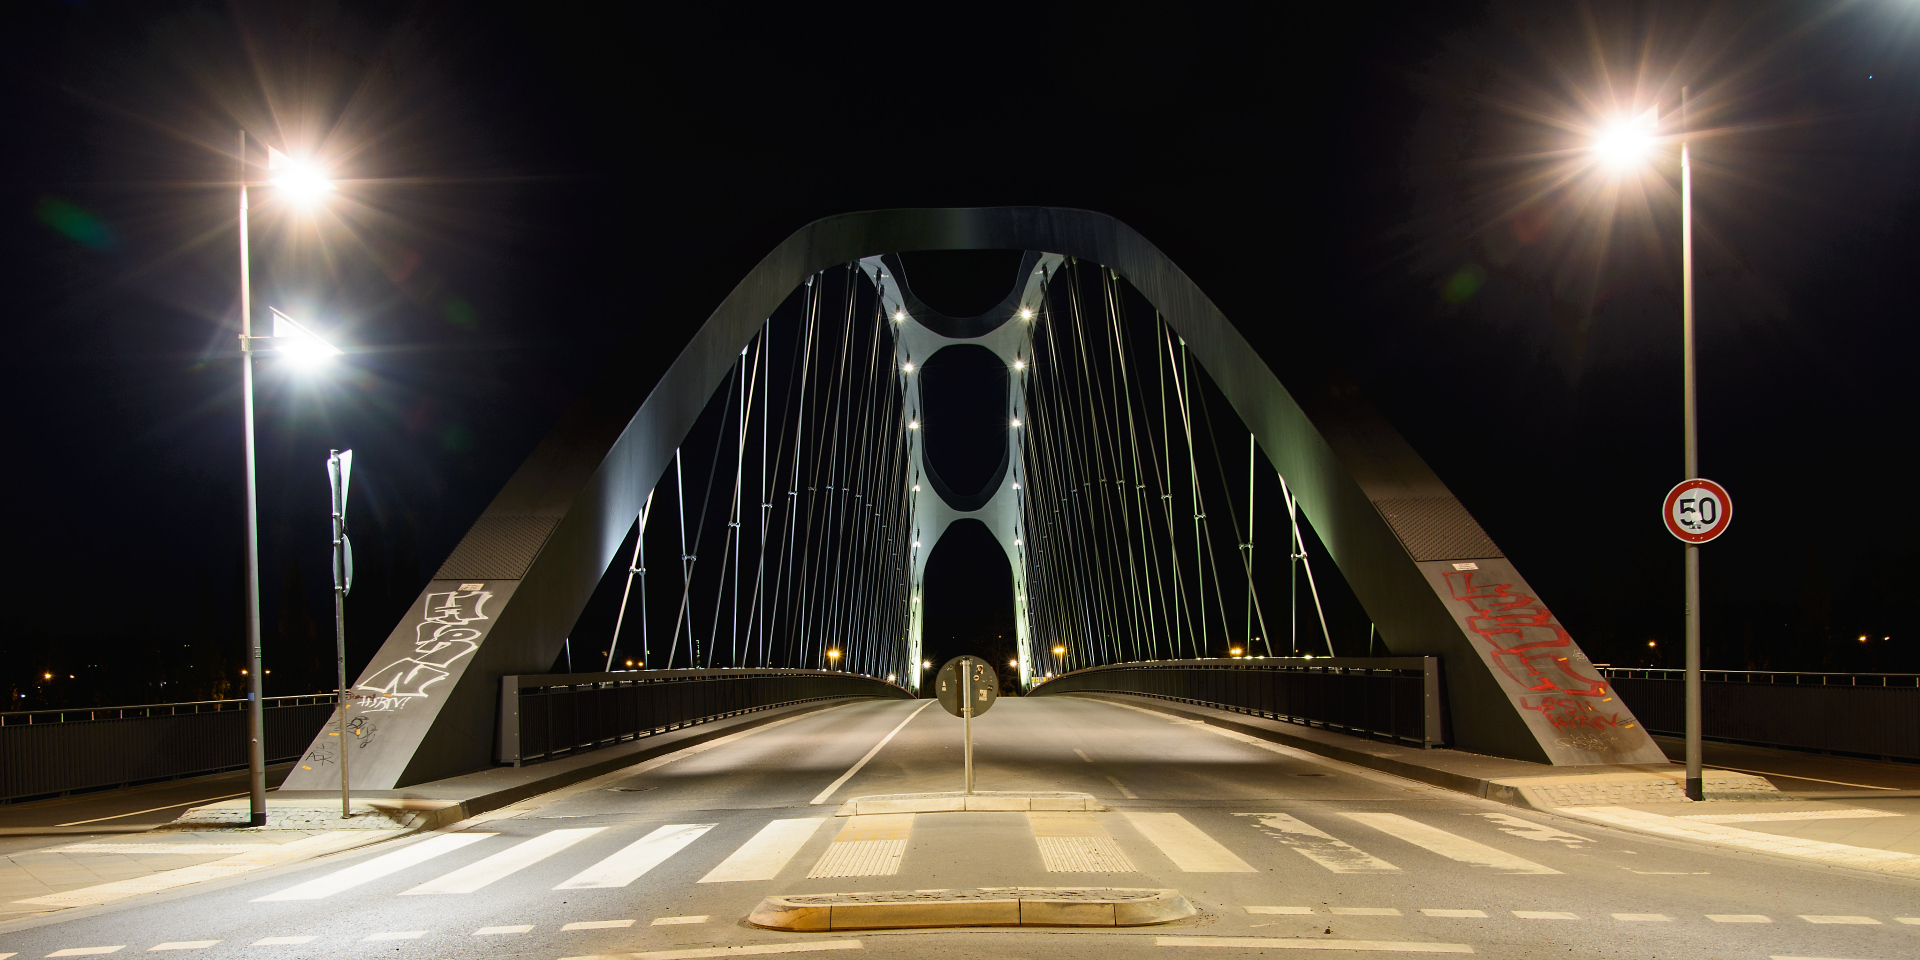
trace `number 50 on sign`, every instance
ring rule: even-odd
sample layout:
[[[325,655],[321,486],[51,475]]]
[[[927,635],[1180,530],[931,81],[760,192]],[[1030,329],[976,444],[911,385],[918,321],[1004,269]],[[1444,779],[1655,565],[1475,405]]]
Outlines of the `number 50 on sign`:
[[[1668,530],[1676,537],[1690,544],[1705,543],[1725,532],[1731,518],[1732,509],[1730,497],[1724,487],[1710,480],[1697,478],[1684,481],[1673,488],[1665,498],[1663,517]]]

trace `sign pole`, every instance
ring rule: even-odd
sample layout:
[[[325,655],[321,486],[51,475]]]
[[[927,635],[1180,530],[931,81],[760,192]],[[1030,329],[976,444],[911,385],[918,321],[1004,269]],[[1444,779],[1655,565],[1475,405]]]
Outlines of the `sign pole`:
[[[350,806],[348,766],[349,749],[347,720],[348,692],[345,666],[344,598],[350,586],[351,573],[347,542],[345,510],[352,452],[333,450],[330,454],[328,465],[332,491],[332,549],[334,573],[334,604],[336,627],[336,665],[338,688],[338,746],[336,752],[340,774],[341,818],[351,818]]]
[[[966,668],[970,665],[963,661],[959,667],[962,678],[963,720],[965,743],[964,753],[965,775],[965,793],[970,797],[973,793],[974,782],[972,757],[973,743],[971,731],[972,707],[971,676],[972,671]]]
[[[1684,477],[1698,478],[1691,198],[1690,153],[1685,136],[1688,131],[1687,106],[1689,91],[1683,87],[1681,101],[1682,139],[1680,157],[1683,279],[1683,401]],[[1702,757],[1699,544],[1687,543],[1685,553],[1685,794],[1689,800],[1703,801]]]

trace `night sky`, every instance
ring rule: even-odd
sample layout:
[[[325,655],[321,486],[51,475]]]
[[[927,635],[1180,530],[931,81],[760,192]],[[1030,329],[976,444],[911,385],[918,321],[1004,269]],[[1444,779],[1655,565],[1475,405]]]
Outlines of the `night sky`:
[[[356,671],[494,493],[620,342],[647,335],[674,352],[730,282],[800,224],[842,211],[901,206],[1031,204],[1093,208],[1131,223],[1195,278],[1289,384],[1355,381],[1433,465],[1597,662],[1679,666],[1681,549],[1657,519],[1660,497],[1681,477],[1678,175],[1668,155],[1642,177],[1608,181],[1587,169],[1587,137],[1606,118],[1692,98],[1702,473],[1728,486],[1738,507],[1730,533],[1704,550],[1708,667],[1916,671],[1920,516],[1909,492],[1920,240],[1920,6],[1900,0],[1835,3],[1426,3],[1252,8],[977,5],[927,21],[901,5],[641,6],[18,0],[0,13],[0,291],[8,445],[3,688],[19,707],[234,696],[242,650],[240,441],[234,193],[237,131],[330,161],[341,186],[313,218],[255,201],[254,308],[285,308],[352,349],[325,374],[259,366],[262,577],[270,694],[315,692],[332,681],[325,458],[330,447],[355,448],[354,530],[360,578],[348,607]],[[957,611],[928,628],[929,643],[992,651],[1006,580],[945,576],[993,550],[962,544],[935,560],[929,600]],[[945,297],[997,300],[991,262],[928,263]]]

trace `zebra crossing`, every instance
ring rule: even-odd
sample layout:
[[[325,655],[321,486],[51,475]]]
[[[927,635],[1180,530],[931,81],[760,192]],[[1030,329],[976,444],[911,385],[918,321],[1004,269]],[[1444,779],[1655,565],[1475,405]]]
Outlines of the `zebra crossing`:
[[[1399,860],[1416,848],[1450,861],[1502,874],[1551,875],[1562,871],[1426,822],[1393,813],[1329,811],[1317,825],[1284,812],[1238,812],[1211,834],[1181,812],[1128,810],[1113,814],[1046,812],[995,814],[1010,831],[992,836],[1027,841],[1048,873],[1123,874],[1142,872],[1140,856],[1151,850],[1180,874],[1240,874],[1260,872],[1247,858],[1262,849],[1291,850],[1314,868],[1337,874],[1401,874],[1404,867],[1382,856],[1392,844]],[[704,840],[718,823],[667,823],[618,846],[550,888],[556,891],[624,888],[677,857],[694,857],[710,863],[699,885],[777,880],[813,845],[817,851],[801,876],[814,880],[896,876],[908,860],[916,823],[934,814],[879,814],[840,818],[814,817],[773,819],[729,851]],[[453,867],[398,891],[397,896],[448,896],[476,893],[576,848],[586,851],[617,836],[615,827],[586,826],[554,829],[520,838],[467,863],[452,865],[462,851],[503,835],[485,831],[437,834],[252,899],[256,902],[311,901],[347,894],[381,879],[443,865]],[[1506,824],[1502,833],[1533,843],[1545,838]],[[1131,854],[1108,827],[1122,828],[1138,839]],[[1585,839],[1551,830],[1555,848]],[[821,850],[815,840],[832,824],[832,837]]]

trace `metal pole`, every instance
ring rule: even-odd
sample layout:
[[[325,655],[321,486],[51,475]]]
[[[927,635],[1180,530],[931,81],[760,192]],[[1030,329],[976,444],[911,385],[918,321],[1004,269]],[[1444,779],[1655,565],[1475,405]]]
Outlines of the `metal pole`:
[[[958,669],[961,674],[963,717],[965,744],[964,754],[965,772],[965,793],[969,796],[973,794],[974,779],[973,772],[973,741],[971,731],[971,722],[972,716],[971,675],[970,664],[964,660],[958,662]]]
[[[1682,212],[1683,304],[1683,388],[1684,480],[1698,477],[1692,237],[1690,155],[1686,138],[1688,89],[1683,86],[1681,102],[1682,134],[1680,161]],[[1685,545],[1685,726],[1686,796],[1693,801],[1703,800],[1702,753],[1699,545]]]
[[[239,134],[240,177],[238,223],[240,258],[240,298],[244,450],[245,468],[245,578],[248,657],[250,825],[264,827],[267,819],[265,789],[263,689],[258,560],[256,458],[254,431],[253,379],[248,238],[248,195],[244,129]]]
[[[332,493],[333,554],[334,572],[334,608],[336,624],[336,661],[338,692],[338,762],[340,774],[341,819],[351,818],[348,779],[349,748],[347,717],[348,705],[345,663],[344,598],[346,589],[345,530],[342,465],[338,450],[330,450],[329,465]]]

